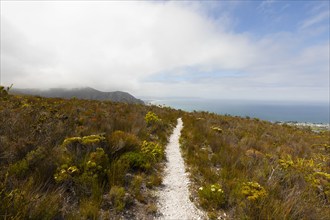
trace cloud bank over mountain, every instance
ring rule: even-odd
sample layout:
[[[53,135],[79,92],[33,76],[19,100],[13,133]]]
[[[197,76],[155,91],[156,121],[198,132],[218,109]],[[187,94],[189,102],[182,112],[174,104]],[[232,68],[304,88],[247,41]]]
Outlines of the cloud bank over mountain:
[[[195,96],[217,98],[276,99],[329,101],[329,37],[329,3],[317,2],[312,5],[304,4],[297,9],[296,5],[270,2],[229,3],[223,2],[133,2],[51,1],[41,2],[7,1],[1,3],[1,76],[3,85],[13,83],[17,87],[32,87],[37,88],[89,86],[102,90],[124,90],[136,95],[175,96]],[[299,15],[290,15],[295,8]],[[256,19],[260,19],[258,26],[254,26]]]

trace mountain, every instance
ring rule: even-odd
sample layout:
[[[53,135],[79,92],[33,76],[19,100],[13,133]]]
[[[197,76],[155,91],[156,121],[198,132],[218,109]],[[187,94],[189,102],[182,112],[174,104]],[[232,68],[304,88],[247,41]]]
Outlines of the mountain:
[[[107,100],[115,102],[120,102],[134,104],[145,104],[142,100],[136,98],[130,94],[126,92],[119,91],[111,92],[104,92],[88,87],[84,88],[79,88],[69,89],[55,88],[47,90],[29,89],[10,89],[11,93],[17,94],[38,95],[44,97],[56,97],[69,99],[74,97],[80,99],[99,100],[103,100],[101,101]]]

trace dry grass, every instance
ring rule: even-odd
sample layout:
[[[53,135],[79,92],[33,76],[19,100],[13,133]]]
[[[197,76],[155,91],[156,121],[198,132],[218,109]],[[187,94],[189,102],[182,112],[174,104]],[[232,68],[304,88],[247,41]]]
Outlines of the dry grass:
[[[28,96],[17,96],[9,95],[5,92],[1,92],[0,101],[0,198],[0,216],[8,219],[13,218],[25,219],[30,218],[54,219],[81,218],[97,219],[101,214],[112,210],[111,216],[120,216],[122,211],[134,208],[134,201],[143,200],[145,204],[139,206],[142,212],[154,202],[146,190],[142,190],[139,186],[148,184],[148,186],[159,185],[159,181],[155,177],[159,170],[164,147],[175,123],[178,112],[170,109],[139,105],[73,99],[69,100]],[[157,116],[159,121],[146,121],[145,117],[149,112]],[[143,151],[143,143],[154,143],[148,145],[148,152]],[[156,152],[157,159],[151,157],[149,152]],[[152,148],[157,146],[156,151]]]
[[[228,213],[235,219],[329,219],[330,213],[330,174],[330,157],[329,152],[330,132],[315,133],[308,129],[301,129],[284,125],[278,125],[256,119],[250,119],[237,117],[221,116],[204,112],[196,112],[191,114],[185,114],[183,134],[181,140],[186,162],[189,166],[192,173],[191,177],[194,182],[194,194],[198,195],[198,188],[208,186],[212,184],[218,184],[223,189],[226,201],[217,201],[215,197],[204,199],[205,195],[200,193],[199,204],[213,215],[224,211]]]
[[[28,96],[12,96],[0,89],[0,217],[7,219],[26,219],[31,218],[54,219],[88,218],[95,219],[107,216],[118,218],[123,215],[123,210],[131,219],[137,211],[140,216],[151,216],[156,213],[155,200],[149,190],[162,183],[161,177],[164,148],[178,117],[182,115],[184,123],[181,140],[185,160],[189,167],[193,182],[192,193],[203,208],[208,211],[210,219],[216,218],[226,212],[232,219],[329,219],[330,213],[330,132],[313,133],[310,129],[301,129],[285,125],[280,125],[254,119],[217,115],[204,112],[187,113],[159,107],[73,99],[69,100]]]

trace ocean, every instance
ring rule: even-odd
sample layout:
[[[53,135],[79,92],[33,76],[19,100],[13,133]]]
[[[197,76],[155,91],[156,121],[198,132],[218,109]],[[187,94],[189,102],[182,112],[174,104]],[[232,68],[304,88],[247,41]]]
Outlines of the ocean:
[[[181,109],[187,111],[207,111],[222,114],[228,114],[234,116],[257,118],[273,122],[298,122],[305,123],[328,124],[330,120],[329,111],[329,103],[308,103],[298,102],[260,101],[255,101],[223,100],[199,99],[184,99],[182,98],[178,99],[172,98],[170,99],[159,99],[150,101],[151,104],[169,106],[176,109]]]

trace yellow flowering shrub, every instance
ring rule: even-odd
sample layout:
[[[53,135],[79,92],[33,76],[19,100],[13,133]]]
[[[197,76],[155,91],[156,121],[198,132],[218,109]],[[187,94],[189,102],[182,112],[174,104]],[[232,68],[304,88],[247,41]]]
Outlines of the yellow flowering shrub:
[[[159,161],[157,160],[159,160],[163,157],[164,151],[162,147],[158,144],[154,142],[143,141],[142,146],[141,144],[141,149],[142,153],[153,160]]]
[[[60,183],[66,181],[71,180],[73,176],[79,173],[79,169],[75,166],[70,166],[70,168],[67,164],[63,164],[60,168],[58,168],[56,173],[54,174],[54,178],[56,182]]]
[[[244,182],[241,191],[241,193],[250,201],[255,201],[268,195],[267,194],[266,190],[258,183],[256,182],[246,182],[245,184]]]
[[[150,125],[154,123],[156,123],[160,121],[160,118],[154,113],[150,111],[146,114],[145,119],[146,123],[149,125]]]
[[[98,148],[97,147],[96,152],[92,152],[89,156],[89,159],[86,164],[86,171],[88,175],[96,177],[100,176],[101,177],[105,175],[106,175],[107,171],[108,171],[107,168],[109,165],[109,159],[108,157],[102,148]]]
[[[280,166],[282,169],[286,169],[294,165],[294,163],[290,155],[287,155],[286,158],[281,159],[280,158],[278,162]]]
[[[106,140],[104,139],[106,138],[101,135],[88,135],[90,136],[78,137],[73,137],[67,138],[63,141],[63,145],[61,145],[65,147],[68,146],[70,144],[75,144],[79,143],[85,145],[94,144],[101,143],[99,142]]]
[[[86,145],[91,144],[95,144],[100,143],[100,142],[105,140],[105,137],[104,137],[100,135],[88,135],[90,136],[86,136],[82,137],[82,144]]]

